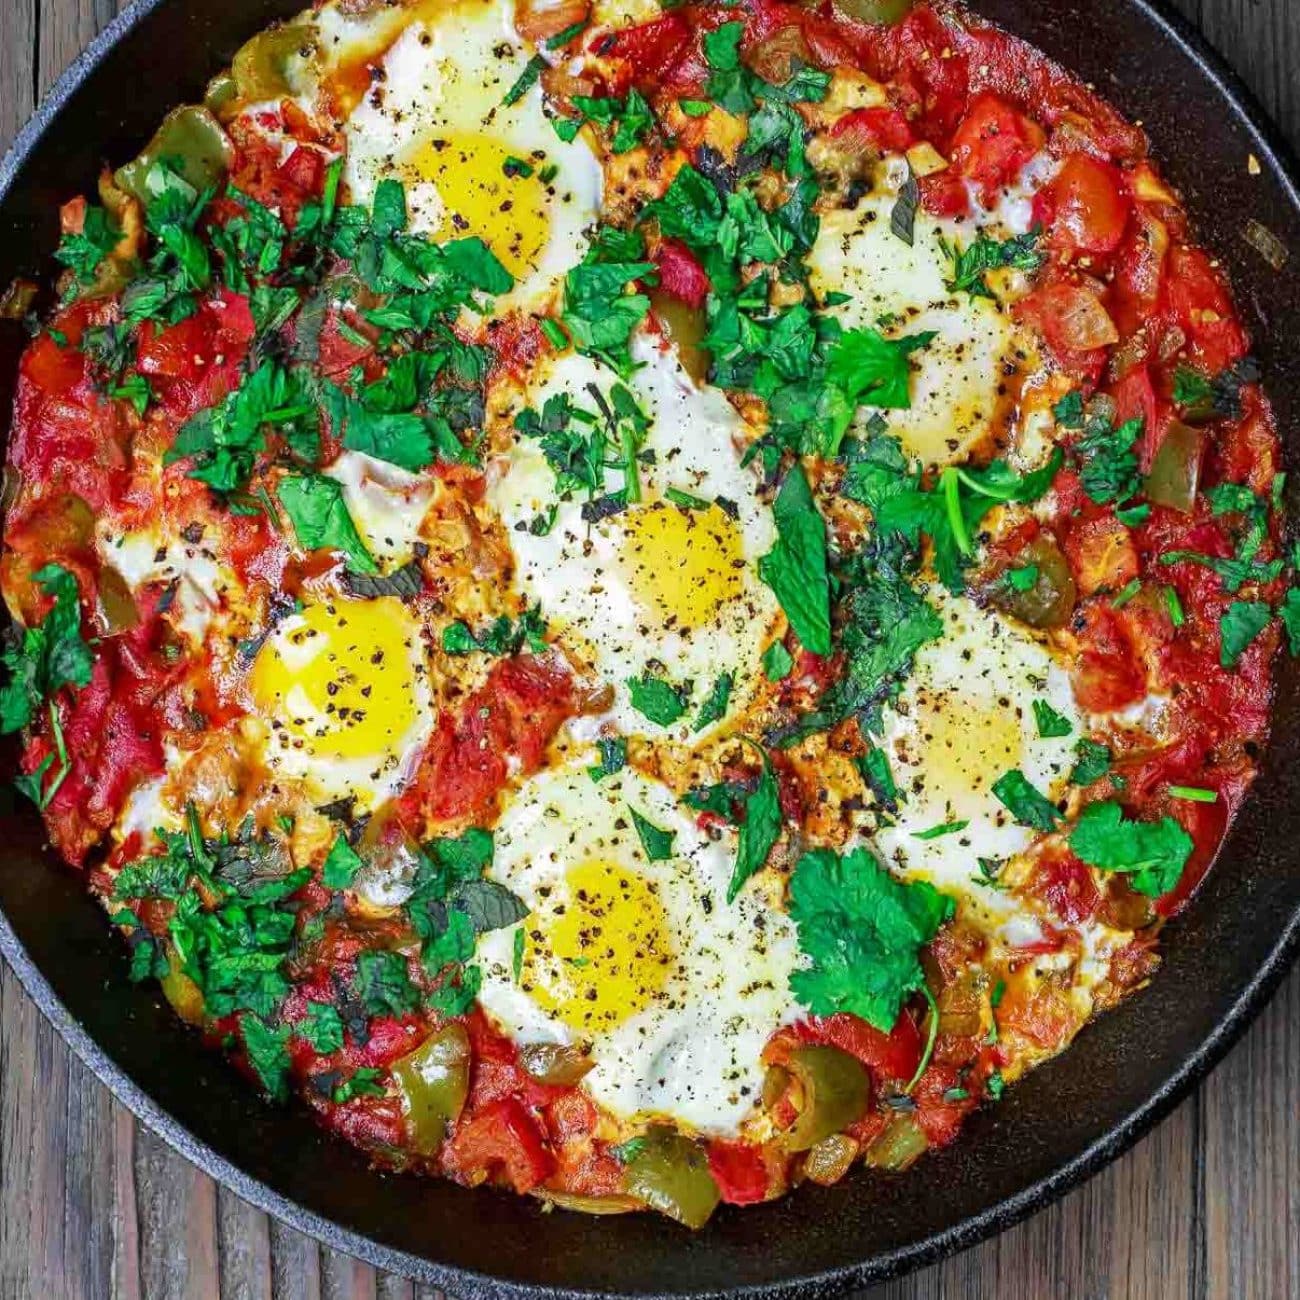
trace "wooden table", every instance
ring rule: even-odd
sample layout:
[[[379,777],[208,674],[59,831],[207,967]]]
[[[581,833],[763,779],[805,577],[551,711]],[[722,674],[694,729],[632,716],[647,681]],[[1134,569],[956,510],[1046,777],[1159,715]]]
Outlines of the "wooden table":
[[[177,1300],[362,1300],[435,1295],[324,1248],[275,1222],[217,1186],[141,1127],[70,1054],[5,967],[0,973],[0,1297]],[[871,1294],[892,1300],[944,1297],[1117,1300],[1276,1300],[1300,1294],[1300,980],[1298,969],[1244,1040],[1203,1086],[1135,1149],[1074,1194],[992,1241]],[[116,0],[0,0],[0,148],[4,148],[60,71],[116,12]],[[1246,79],[1294,144],[1300,144],[1300,6],[1295,0],[1175,0]]]

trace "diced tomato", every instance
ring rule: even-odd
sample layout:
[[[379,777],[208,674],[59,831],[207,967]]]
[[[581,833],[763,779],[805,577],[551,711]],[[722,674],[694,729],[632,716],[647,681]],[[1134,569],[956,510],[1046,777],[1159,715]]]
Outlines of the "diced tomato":
[[[1122,338],[1128,338],[1137,332],[1157,311],[1170,241],[1168,225],[1140,204],[1127,228],[1127,232],[1112,260],[1113,274],[1107,296],[1108,306]]]
[[[997,200],[999,191],[1015,181],[1026,162],[1043,147],[1043,130],[996,95],[984,93],[972,102],[955,135],[951,152],[951,162],[958,172],[977,184],[984,207],[991,207]]]
[[[666,293],[696,310],[702,308],[711,287],[707,274],[692,252],[679,240],[667,238],[662,240],[654,255],[659,273],[659,287]]]
[[[1093,917],[1102,901],[1088,866],[1067,850],[1043,850],[1035,860],[1029,891],[1046,905],[1058,919],[1072,925]]]
[[[286,182],[305,194],[317,196],[321,192],[325,170],[324,156],[317,150],[303,146],[297,146],[280,166],[280,173]]]
[[[939,1148],[949,1144],[957,1137],[964,1119],[977,1104],[976,1098],[970,1095],[951,1100],[953,1092],[959,1087],[961,1077],[957,1068],[947,1065],[931,1064],[913,1090],[913,1097],[917,1105],[916,1119],[931,1148]]]
[[[1119,592],[1139,573],[1139,561],[1137,551],[1128,528],[1110,513],[1093,513],[1071,520],[1063,538],[1063,545],[1081,595],[1088,596],[1100,591]]]
[[[501,1178],[518,1193],[524,1194],[539,1186],[551,1172],[554,1162],[544,1143],[540,1128],[518,1100],[507,1098],[493,1103],[458,1128],[443,1148],[442,1159],[447,1172],[462,1181],[473,1184],[489,1177]]]
[[[1146,694],[1146,673],[1125,632],[1123,622],[1109,606],[1093,604],[1086,609],[1084,627],[1079,637],[1080,653],[1072,669],[1072,681],[1077,702],[1086,710],[1096,712],[1111,712],[1136,702]]]
[[[770,1196],[770,1182],[767,1164],[762,1147],[738,1141],[714,1140],[708,1146],[708,1159],[710,1170],[725,1202],[738,1205],[747,1205],[762,1202]]]
[[[149,322],[142,328],[137,353],[137,369],[151,379],[160,401],[176,421],[184,420],[199,410],[216,404],[239,384],[241,366],[255,331],[248,299],[224,289],[202,303],[196,313],[175,324],[161,327]]]
[[[597,40],[595,51],[604,58],[624,60],[629,65],[632,80],[639,84],[653,83],[683,54],[692,40],[692,28],[685,15],[677,10],[646,23],[614,32]]]
[[[879,151],[904,152],[915,143],[915,136],[905,116],[893,107],[875,106],[849,112],[837,120],[829,132],[832,138],[842,140],[846,137],[860,136]]]
[[[1086,382],[1095,382],[1104,368],[1107,358],[1106,348],[1118,340],[1118,332],[1096,294],[1076,284],[1058,280],[1042,285],[1015,304],[1015,314],[1038,328],[1061,367]]]
[[[968,215],[970,208],[969,190],[963,177],[953,167],[947,167],[921,178],[919,182],[923,206],[927,212],[939,217],[960,218]]]
[[[1177,322],[1186,335],[1193,359],[1210,373],[1219,373],[1246,352],[1246,337],[1238,321],[1223,277],[1203,251],[1176,244],[1170,251],[1166,291]]]
[[[1082,154],[1075,154],[1066,159],[1054,177],[1038,191],[1033,204],[1034,219],[1046,228],[1048,244],[1069,256],[1109,254],[1117,248],[1123,238],[1131,208],[1121,173],[1112,165]]]

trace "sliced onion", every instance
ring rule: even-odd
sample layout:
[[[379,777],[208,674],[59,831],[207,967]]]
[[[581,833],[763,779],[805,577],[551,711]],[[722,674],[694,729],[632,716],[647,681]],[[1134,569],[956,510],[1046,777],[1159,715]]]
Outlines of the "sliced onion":
[[[590,12],[589,0],[515,0],[515,26],[521,36],[535,45],[588,20]]]
[[[848,1171],[861,1148],[857,1141],[846,1134],[832,1134],[814,1145],[808,1152],[803,1171],[808,1179],[821,1185],[831,1185],[839,1181]]]
[[[644,1208],[642,1203],[635,1198],[626,1195],[592,1196],[556,1191],[543,1188],[532,1193],[550,1205],[591,1215],[612,1215],[638,1211]]]
[[[1275,272],[1281,272],[1289,259],[1289,250],[1279,237],[1257,220],[1251,218],[1246,221],[1242,231],[1243,237]]]
[[[1074,287],[1057,293],[1053,303],[1057,318],[1055,336],[1068,348],[1079,351],[1087,351],[1115,344],[1119,337],[1115,324],[1096,295],[1085,289]]]

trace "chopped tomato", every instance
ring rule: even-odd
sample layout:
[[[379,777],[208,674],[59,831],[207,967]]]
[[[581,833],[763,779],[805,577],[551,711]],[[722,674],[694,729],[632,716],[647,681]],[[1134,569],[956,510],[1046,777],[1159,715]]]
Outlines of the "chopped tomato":
[[[1237,319],[1223,278],[1203,251],[1176,244],[1170,252],[1166,291],[1177,322],[1186,335],[1193,359],[1207,371],[1215,375],[1240,358],[1247,351],[1245,334]]]
[[[904,153],[915,141],[915,137],[905,116],[894,107],[876,106],[852,111],[836,121],[830,132],[832,138],[842,140],[846,137],[860,137],[878,150]]]
[[[1102,591],[1118,593],[1134,578],[1138,576],[1139,562],[1137,551],[1128,528],[1110,512],[1088,515],[1072,521],[1064,536],[1063,545],[1080,592],[1084,597]]]
[[[1015,181],[1027,161],[1042,148],[1044,137],[1043,130],[996,95],[984,93],[973,101],[955,134],[951,154],[951,162],[958,172],[976,184],[985,207],[993,207],[1001,190]]]
[[[770,1197],[770,1180],[763,1147],[739,1141],[715,1140],[708,1145],[709,1168],[725,1202],[738,1205],[756,1204]]]
[[[707,274],[692,252],[679,240],[668,238],[662,240],[654,255],[659,272],[659,287],[666,293],[696,310],[702,308],[710,289],[710,284]]]
[[[911,1017],[905,1013],[900,1015],[893,1029],[886,1034],[853,1014],[840,1013],[827,1017],[810,1019],[778,1031],[765,1050],[764,1058],[779,1062],[783,1054],[798,1043],[816,1043],[834,1046],[860,1060],[870,1071],[878,1088],[886,1081],[906,1081],[914,1074],[922,1054],[921,1037]]]
[[[1054,177],[1037,192],[1033,207],[1035,220],[1046,228],[1048,244],[1068,256],[1109,254],[1117,248],[1124,236],[1131,205],[1127,197],[1121,173],[1112,165],[1082,154],[1075,154],[1066,159]]]
[[[541,1184],[551,1172],[554,1162],[544,1143],[540,1127],[515,1098],[505,1098],[489,1105],[467,1122],[460,1125],[443,1149],[442,1160],[447,1172],[461,1181],[473,1184],[490,1177],[502,1179],[518,1193],[527,1193]]]
[[[1029,891],[1043,902],[1058,919],[1069,924],[1076,924],[1094,916],[1102,900],[1089,867],[1067,850],[1056,851],[1048,850],[1039,854],[1035,861]]]
[[[639,84],[653,84],[686,49],[692,40],[692,27],[683,13],[675,11],[643,24],[611,33],[596,41],[595,52],[605,58],[624,60],[629,66],[632,79]]]
[[[1146,694],[1146,672],[1126,634],[1123,622],[1109,605],[1094,604],[1086,609],[1084,626],[1079,636],[1080,653],[1072,669],[1072,681],[1077,701],[1086,711],[1111,712],[1136,702]]]

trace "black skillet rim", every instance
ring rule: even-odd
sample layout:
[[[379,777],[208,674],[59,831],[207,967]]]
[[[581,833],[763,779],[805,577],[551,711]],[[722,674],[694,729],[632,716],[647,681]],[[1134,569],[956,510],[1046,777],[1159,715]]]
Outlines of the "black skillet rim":
[[[1128,1113],[1088,1147],[1044,1177],[958,1223],[905,1246],[795,1280],[687,1293],[696,1297],[744,1296],[751,1300],[800,1296],[830,1297],[931,1264],[1005,1230],[1073,1190],[1145,1135],[1219,1063],[1264,1007],[1300,953],[1300,911],[1297,907],[1269,953],[1220,1019],[1147,1100]],[[250,1204],[324,1244],[379,1268],[466,1296],[501,1297],[513,1300],[604,1300],[614,1293],[501,1280],[390,1247],[323,1217],[279,1193],[217,1153],[169,1113],[117,1065],[67,1009],[0,910],[0,951],[40,1010],[85,1065],[134,1116],[193,1164]],[[1199,32],[1163,0],[1126,0],[1148,18],[1239,112],[1265,167],[1280,182],[1290,205],[1300,211],[1300,169],[1292,152],[1249,89]],[[175,0],[135,0],[76,57],[42,99],[0,163],[0,202],[72,94],[121,39],[154,10]],[[638,1300],[659,1300],[652,1293],[637,1293]]]

